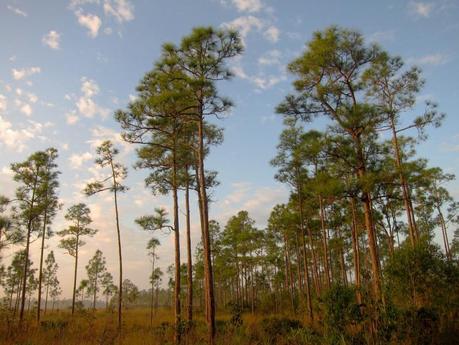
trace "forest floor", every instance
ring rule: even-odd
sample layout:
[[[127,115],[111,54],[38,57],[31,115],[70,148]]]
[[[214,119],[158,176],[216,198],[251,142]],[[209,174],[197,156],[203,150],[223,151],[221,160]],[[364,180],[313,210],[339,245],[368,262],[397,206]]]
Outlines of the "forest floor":
[[[39,325],[32,319],[28,320],[22,330],[18,330],[15,326],[8,326],[8,322],[0,322],[0,345],[75,345],[79,344],[98,345],[122,344],[129,345],[154,345],[173,344],[174,335],[173,314],[170,309],[159,309],[153,318],[152,324],[150,324],[150,312],[148,308],[143,309],[128,309],[123,312],[123,328],[120,342],[117,330],[117,314],[101,310],[95,311],[80,311],[73,318],[68,311],[58,311],[44,315]],[[217,321],[217,345],[280,344],[304,345],[321,343],[318,337],[298,320],[292,320],[280,317],[273,322],[266,322],[265,315],[253,315],[249,313],[243,316],[241,321],[233,322],[230,314],[219,314]],[[198,315],[192,329],[188,334],[184,334],[182,344],[187,345],[193,345],[206,344],[206,325],[202,315]]]

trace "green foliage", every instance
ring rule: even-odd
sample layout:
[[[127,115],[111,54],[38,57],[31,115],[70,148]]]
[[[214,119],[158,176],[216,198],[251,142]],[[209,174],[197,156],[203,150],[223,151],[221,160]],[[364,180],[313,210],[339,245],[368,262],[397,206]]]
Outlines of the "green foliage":
[[[386,263],[384,272],[388,293],[398,305],[408,309],[411,306],[431,308],[442,310],[457,310],[459,307],[459,294],[450,287],[459,285],[459,268],[457,264],[446,259],[444,255],[440,253],[438,247],[426,241],[424,241],[413,248],[407,244],[402,247],[397,249],[392,257]]]
[[[331,344],[339,343],[343,339],[348,338],[346,328],[361,321],[361,316],[359,307],[356,303],[355,298],[355,290],[352,288],[346,287],[342,285],[333,285],[330,289],[326,291],[324,295],[321,299],[321,306],[323,310],[323,317],[325,332],[329,338],[330,336]]]

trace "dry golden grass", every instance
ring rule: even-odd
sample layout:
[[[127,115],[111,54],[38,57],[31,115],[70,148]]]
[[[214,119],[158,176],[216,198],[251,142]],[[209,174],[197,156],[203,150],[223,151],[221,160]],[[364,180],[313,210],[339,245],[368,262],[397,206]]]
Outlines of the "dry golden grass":
[[[129,309],[124,311],[123,318],[123,327],[120,338],[117,329],[117,314],[103,310],[93,311],[82,311],[72,317],[68,311],[62,311],[44,315],[42,322],[38,326],[33,319],[28,320],[25,326],[21,331],[13,326],[8,327],[3,321],[0,325],[0,344],[5,345],[110,345],[120,344],[129,345],[160,345],[173,344],[174,329],[173,324],[173,312],[169,309],[159,309],[154,317],[152,326],[150,323],[150,313],[149,309]],[[267,315],[253,315],[248,313],[243,316],[243,327],[237,328],[231,327],[229,320],[231,316],[226,313],[219,313],[217,321],[218,334],[216,344],[221,345],[273,344],[269,342],[260,341],[259,322]],[[198,314],[195,318],[194,326],[188,334],[183,336],[183,345],[195,345],[206,344],[206,326],[203,316]]]

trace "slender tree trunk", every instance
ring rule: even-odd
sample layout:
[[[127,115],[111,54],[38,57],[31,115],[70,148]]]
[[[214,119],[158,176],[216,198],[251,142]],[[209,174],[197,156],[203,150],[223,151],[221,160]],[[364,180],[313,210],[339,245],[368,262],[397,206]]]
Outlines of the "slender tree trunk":
[[[187,316],[188,320],[191,324],[193,317],[193,288],[192,265],[191,240],[191,228],[189,196],[189,180],[188,167],[186,167],[187,178],[185,195],[186,209],[186,227],[187,249]]]
[[[392,141],[394,149],[396,165],[398,170],[405,208],[407,216],[409,234],[411,245],[415,246],[417,241],[419,237],[418,231],[416,226],[415,217],[411,205],[411,198],[407,181],[403,173],[402,166],[401,152],[399,144],[393,116],[390,116],[390,125],[392,132]]]
[[[437,210],[439,218],[439,222],[442,230],[442,235],[445,249],[445,253],[448,259],[451,260],[452,260],[449,243],[446,225],[443,214],[439,206],[437,206]]]
[[[43,264],[44,250],[46,233],[47,217],[47,213],[48,209],[46,205],[46,207],[44,213],[43,227],[42,232],[41,246],[40,255],[39,278],[38,284],[37,313],[37,323],[41,322],[40,321],[41,311],[41,302],[42,286]],[[47,199],[46,202],[47,204]]]
[[[353,196],[350,200],[351,204],[352,224],[351,228],[352,236],[353,255],[354,267],[355,278],[356,290],[357,303],[360,305],[362,302],[361,291],[360,256],[359,244],[357,230],[357,220],[355,200]]]
[[[305,240],[304,216],[302,192],[300,175],[297,169],[297,183],[298,205],[300,219],[301,243],[303,252],[304,280],[305,280],[307,304],[308,312],[310,320],[313,320],[313,314],[311,296],[311,291],[309,279],[309,272],[307,254]]]
[[[114,189],[114,196],[115,212],[116,224],[118,244],[119,266],[119,280],[118,303],[118,330],[121,331],[122,325],[122,298],[123,293],[122,288],[123,276],[122,259],[121,238],[119,221],[119,217],[117,197],[117,182],[115,176],[115,172],[113,162],[111,159],[110,161],[112,172],[113,181]]]
[[[93,303],[93,310],[94,312],[96,308],[97,292],[97,288],[98,272],[96,272],[95,280],[94,285]]]
[[[316,295],[320,295],[320,287],[319,280],[318,267],[316,254],[314,246],[312,232],[310,227],[306,226],[308,237],[310,249],[311,251],[313,268],[312,266],[312,276]]]
[[[364,211],[364,218],[368,239],[368,243],[371,260],[371,266],[373,275],[372,284],[374,297],[378,303],[382,300],[381,289],[381,277],[379,257],[375,229],[373,221],[372,200],[370,192],[366,190],[363,190],[362,199]],[[366,177],[366,167],[363,149],[360,137],[356,136],[354,138],[356,145],[358,163],[357,174],[359,179],[362,180]]]
[[[19,321],[19,325],[21,328],[24,316],[24,311],[26,295],[27,277],[28,271],[30,243],[30,239],[32,228],[32,220],[33,222],[32,214],[33,208],[35,205],[35,199],[36,191],[38,180],[38,170],[34,178],[34,183],[31,201],[30,203],[28,224],[27,227],[27,233],[25,253],[25,257],[23,273],[22,290],[21,305],[20,310]]]
[[[286,273],[286,277],[288,277],[288,283],[292,312],[295,312],[294,297],[293,275],[292,273],[290,256],[288,246],[288,238],[286,234],[284,232],[284,248],[285,252],[286,268],[287,272]]]
[[[207,314],[206,317],[208,328],[208,339],[209,345],[214,345],[215,329],[215,310],[214,291],[213,276],[211,258],[211,250],[209,228],[208,203],[204,165],[204,140],[203,117],[203,107],[200,103],[198,126],[198,137],[199,141],[198,152],[198,177],[199,183],[200,205],[202,212],[202,225],[203,237],[204,275],[207,283],[206,286],[205,297]]]
[[[76,237],[75,256],[74,278],[73,290],[72,299],[72,315],[74,315],[75,307],[76,289],[77,277],[78,257],[78,252],[79,238],[79,234],[77,234]],[[79,224],[77,226],[79,229]]]
[[[150,313],[150,327],[152,327],[153,319],[153,315],[154,297],[154,285],[155,281],[154,277],[155,265],[155,254],[153,251],[152,260],[152,265],[151,284],[151,294]]]
[[[324,267],[326,282],[326,287],[329,288],[331,284],[330,269],[329,263],[329,259],[328,240],[327,231],[325,223],[325,214],[324,209],[323,200],[322,196],[319,196],[320,218],[323,239],[324,263]]]
[[[30,245],[31,221],[29,221],[26,244],[25,257],[25,259],[23,276],[22,287],[22,293],[20,309],[19,322],[20,328],[22,325],[24,316],[24,312],[26,300],[26,296],[27,276],[28,267],[29,259],[28,261],[29,255]]]
[[[299,242],[299,238],[298,231],[295,231],[295,247],[297,259],[297,276],[299,295],[303,291],[302,274],[301,275],[302,270],[301,263],[301,256]]]
[[[180,244],[179,221],[178,206],[177,183],[177,173],[176,150],[174,147],[173,153],[173,169],[172,173],[173,202],[174,231],[175,253],[175,280],[174,293],[175,307],[174,311],[175,315],[175,342],[177,345],[180,344],[181,338],[181,314],[180,291],[181,287],[180,276]]]
[[[49,287],[49,283],[48,281],[46,288],[46,292],[45,296],[46,294],[45,301],[44,314],[46,314],[47,310],[48,297]]]

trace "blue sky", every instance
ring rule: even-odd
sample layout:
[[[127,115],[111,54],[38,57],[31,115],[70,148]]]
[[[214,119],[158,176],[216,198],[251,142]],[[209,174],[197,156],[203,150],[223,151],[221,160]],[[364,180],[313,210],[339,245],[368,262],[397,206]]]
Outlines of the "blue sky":
[[[80,192],[86,181],[104,173],[94,168],[94,149],[102,140],[113,139],[121,148],[120,159],[130,168],[135,159],[134,148],[119,140],[119,128],[112,115],[114,110],[124,107],[135,94],[135,85],[158,57],[162,43],[170,41],[176,43],[195,26],[208,25],[237,28],[241,33],[245,46],[245,54],[231,63],[236,78],[220,85],[221,92],[234,100],[235,108],[219,124],[225,128],[225,140],[222,146],[213,149],[208,161],[208,167],[219,171],[220,186],[213,192],[212,217],[224,222],[240,209],[247,209],[261,226],[265,225],[271,206],[287,199],[288,190],[273,180],[274,170],[269,166],[282,126],[280,117],[274,113],[274,108],[291,89],[291,78],[285,71],[286,64],[300,54],[313,32],[333,24],[360,30],[368,41],[378,42],[392,54],[402,56],[408,65],[419,64],[427,82],[419,97],[420,104],[427,99],[436,101],[447,115],[443,128],[431,130],[428,141],[419,145],[419,155],[449,172],[459,174],[459,119],[456,113],[459,105],[459,40],[459,3],[454,0],[422,1],[350,1],[187,0],[58,0],[28,1],[0,0],[0,194],[12,195],[15,187],[11,183],[10,163],[23,160],[33,151],[51,146],[60,149],[59,166],[62,172],[60,195],[65,208],[78,201],[88,202],[93,212],[94,224],[100,231],[83,249],[79,276],[83,276],[84,266],[98,247],[104,252],[111,271],[116,275],[117,259],[112,204],[109,195],[85,199]],[[144,249],[150,234],[145,234],[133,224],[133,220],[159,206],[169,207],[170,201],[167,197],[155,197],[143,188],[144,172],[131,169],[126,183],[131,189],[122,197],[121,210],[126,275],[142,288],[146,287],[149,265]],[[65,276],[71,271],[72,259],[56,247],[58,239],[54,237],[49,243],[49,249],[54,249],[61,267],[60,275],[65,296],[69,296],[71,283]],[[170,234],[157,234],[162,243],[159,253],[161,266],[165,269],[173,260],[173,244]],[[199,239],[198,222],[195,215],[193,223],[193,242]],[[65,223],[61,213],[55,221],[54,230],[63,229]],[[458,183],[451,183],[451,192],[459,197]],[[33,261],[37,263],[37,248],[34,244]]]

